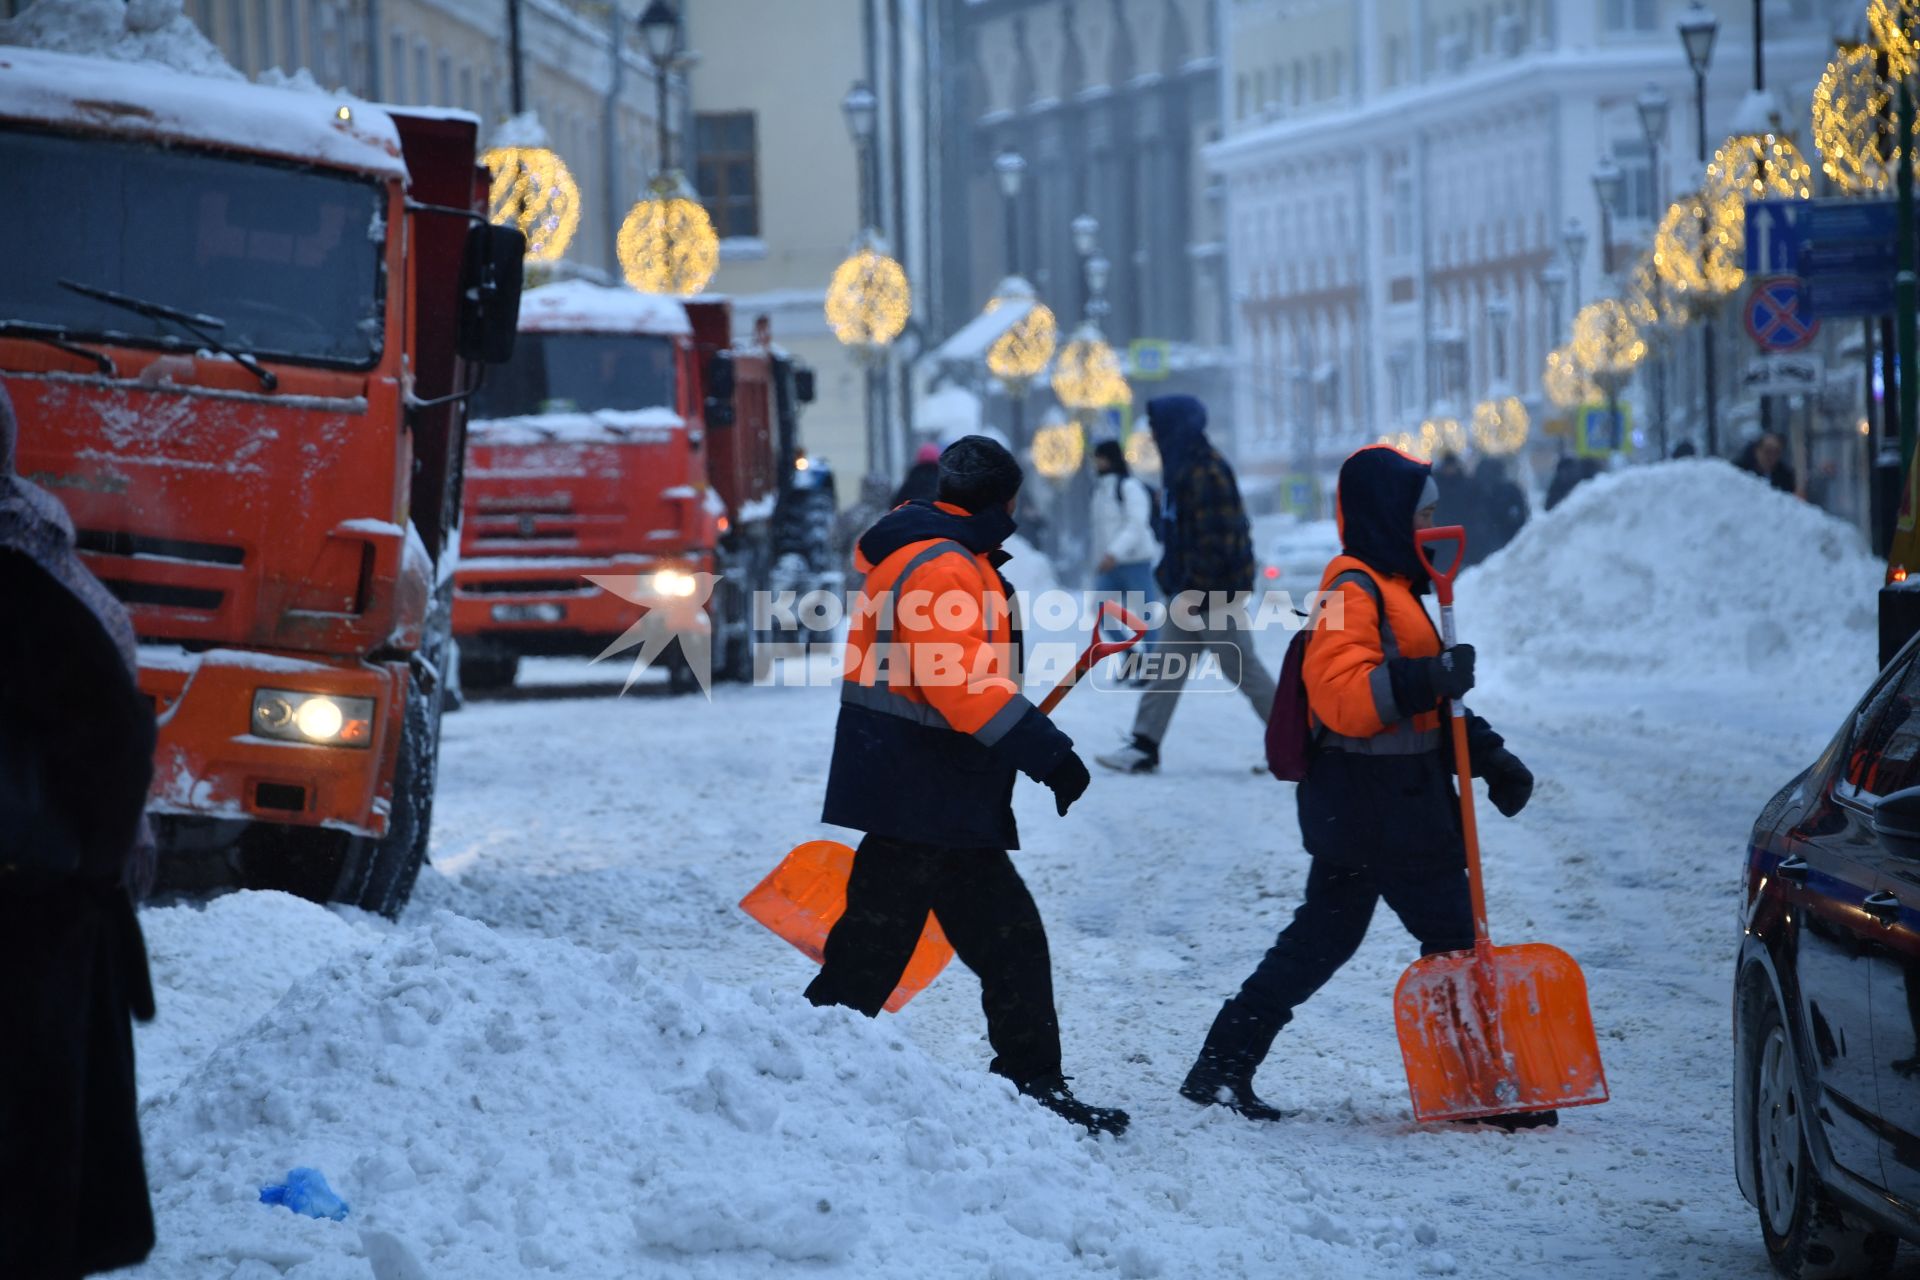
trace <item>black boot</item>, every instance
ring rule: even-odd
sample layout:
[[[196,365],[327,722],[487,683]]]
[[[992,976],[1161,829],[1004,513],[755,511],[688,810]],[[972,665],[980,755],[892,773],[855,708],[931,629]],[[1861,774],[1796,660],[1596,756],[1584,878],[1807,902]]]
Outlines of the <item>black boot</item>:
[[[1092,1106],[1077,1099],[1068,1088],[1066,1076],[1055,1076],[1015,1083],[1018,1091],[1071,1123],[1082,1126],[1095,1135],[1106,1133],[1118,1136],[1126,1131],[1130,1118],[1125,1110]]]
[[[1253,1016],[1229,1000],[1216,1017],[1198,1057],[1179,1090],[1182,1097],[1201,1105],[1221,1105],[1249,1119],[1273,1121],[1300,1114],[1296,1111],[1273,1107],[1258,1097],[1251,1086],[1254,1072],[1267,1054],[1280,1025]]]

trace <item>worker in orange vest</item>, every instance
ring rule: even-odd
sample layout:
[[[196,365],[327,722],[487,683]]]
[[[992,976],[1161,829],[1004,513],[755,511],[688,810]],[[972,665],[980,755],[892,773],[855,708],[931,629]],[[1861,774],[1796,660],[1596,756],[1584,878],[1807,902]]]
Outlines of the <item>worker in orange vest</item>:
[[[1343,550],[1326,568],[1301,669],[1313,733],[1310,763],[1295,796],[1303,843],[1312,860],[1303,902],[1260,964],[1220,1011],[1180,1092],[1196,1104],[1225,1106],[1251,1119],[1274,1120],[1289,1114],[1262,1101],[1253,1090],[1252,1077],[1295,1009],[1321,987],[1358,950],[1378,902],[1384,899],[1427,954],[1471,948],[1475,934],[1451,751],[1442,727],[1448,700],[1463,697],[1474,685],[1475,650],[1463,643],[1446,650],[1420,598],[1430,587],[1427,561],[1413,534],[1432,525],[1440,490],[1427,464],[1386,446],[1369,446],[1348,457],[1340,472],[1335,506]],[[1509,818],[1530,798],[1534,778],[1483,718],[1469,716],[1468,735],[1473,772],[1488,781],[1490,800]],[[1554,1123],[1552,1112],[1495,1119],[1515,1127]]]
[[[1095,1133],[1124,1131],[1126,1112],[1087,1105],[1074,1097],[1063,1078],[1047,936],[1037,908],[1008,854],[1018,843],[1011,801],[1017,771],[1051,788],[1061,817],[1089,786],[1089,774],[1066,735],[1020,693],[1021,632],[1012,588],[999,571],[1023,473],[1010,451],[988,437],[964,436],[940,455],[937,501],[907,501],[880,519],[858,540],[855,564],[867,577],[851,618],[823,821],[865,832],[851,868],[846,909],[825,942],[823,967],[806,994],[815,1005],[842,1004],[874,1017],[901,978],[931,911],[958,956],[979,977],[994,1060],[990,1068],[1044,1107]]]

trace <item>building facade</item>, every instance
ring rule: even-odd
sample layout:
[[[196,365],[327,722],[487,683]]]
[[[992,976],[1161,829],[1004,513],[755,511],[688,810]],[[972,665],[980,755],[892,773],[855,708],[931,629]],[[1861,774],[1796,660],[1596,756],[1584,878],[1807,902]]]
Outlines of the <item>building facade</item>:
[[[1682,0],[1233,0],[1227,17],[1224,138],[1207,155],[1227,189],[1237,454],[1252,471],[1327,473],[1349,449],[1435,416],[1465,417],[1477,401],[1511,390],[1540,410],[1543,357],[1563,340],[1577,305],[1620,290],[1605,266],[1626,269],[1649,243],[1667,199],[1698,186],[1693,79],[1675,28]],[[1845,2],[1768,0],[1765,85],[1784,105],[1787,131],[1808,138],[1808,102],[1832,49],[1830,22]],[[1753,5],[1744,0],[1712,0],[1721,25],[1705,97],[1710,148],[1725,138],[1753,83]],[[1675,349],[1675,437],[1693,434],[1701,381],[1687,350]],[[1605,246],[1592,174],[1604,155],[1623,171],[1624,193]],[[1671,124],[1655,161],[1635,101],[1650,84],[1671,99]],[[1578,220],[1591,240],[1578,264],[1568,262],[1566,228]],[[1558,291],[1541,277],[1551,263],[1575,270]]]
[[[1110,262],[1105,333],[1119,348],[1139,339],[1167,341],[1173,375],[1165,384],[1140,381],[1136,390],[1152,394],[1158,384],[1213,394],[1222,387],[1226,316],[1219,202],[1200,158],[1220,126],[1219,0],[936,0],[928,33],[930,117],[939,137],[928,176],[931,233],[942,253],[927,283],[926,319],[937,338],[952,334],[979,313],[999,281],[1016,265],[1058,317],[1064,333],[1078,321],[1084,301],[1081,258],[1074,244],[1072,221],[1084,213],[1099,220],[1097,253]],[[993,162],[1002,151],[1017,151],[1026,161],[1025,176],[1010,219]]]

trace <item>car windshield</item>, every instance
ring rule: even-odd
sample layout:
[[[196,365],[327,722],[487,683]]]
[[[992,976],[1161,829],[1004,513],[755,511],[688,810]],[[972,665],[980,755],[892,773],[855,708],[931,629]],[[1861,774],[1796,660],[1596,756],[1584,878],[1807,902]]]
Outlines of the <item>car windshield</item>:
[[[664,336],[521,332],[510,363],[490,371],[473,405],[474,418],[494,419],[552,413],[671,408],[675,405],[675,351],[672,339]]]
[[[196,349],[205,345],[169,319],[145,316],[61,286],[62,279],[174,309],[218,317],[220,342],[241,351],[298,362],[368,368],[382,351],[383,188],[375,181],[334,172],[159,146],[19,131],[0,131],[0,166],[17,198],[0,207],[0,233],[8,250],[0,260],[0,318],[56,327],[71,336]]]

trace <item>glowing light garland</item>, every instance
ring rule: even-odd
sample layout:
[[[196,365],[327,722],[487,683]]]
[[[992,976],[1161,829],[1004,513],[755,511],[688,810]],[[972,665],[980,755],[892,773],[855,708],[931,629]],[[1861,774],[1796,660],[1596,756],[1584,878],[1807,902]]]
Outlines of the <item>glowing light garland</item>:
[[[1734,136],[1723,143],[1707,166],[1703,196],[1713,211],[1713,223],[1728,239],[1727,269],[1732,272],[1734,289],[1744,280],[1745,206],[1748,201],[1772,198],[1802,200],[1812,198],[1811,167],[1793,142],[1782,134]]]
[[[1009,300],[1029,301],[1032,305],[1026,315],[992,344],[986,358],[989,369],[997,377],[1008,383],[1025,382],[1041,372],[1053,356],[1057,339],[1057,324],[1052,311],[1039,301],[1030,284],[1018,277],[1012,277],[1002,283],[1000,292],[987,302],[985,310],[991,313]]]
[[[1920,48],[1920,0],[1872,0],[1867,14],[1874,45],[1888,54],[1889,74],[1895,84],[1914,75]]]
[[[718,264],[718,239],[707,212],[678,173],[662,174],[649,184],[647,194],[630,209],[617,235],[616,250],[627,283],[640,292],[688,296],[699,293],[711,279]]]
[[[1158,474],[1162,466],[1160,454],[1149,430],[1137,427],[1127,438],[1124,448],[1124,454],[1131,470],[1146,474]]]
[[[1896,136],[1897,128],[1889,111],[1894,88],[1878,74],[1878,51],[1869,45],[1841,49],[1828,64],[1813,97],[1811,110],[1814,138],[1825,175],[1846,194],[1870,194],[1888,190],[1899,154]]]
[[[902,332],[912,311],[912,292],[903,267],[887,253],[879,240],[869,234],[834,271],[825,300],[825,316],[837,340],[846,345],[877,350],[893,342]]]
[[[577,183],[557,153],[543,146],[507,145],[487,150],[481,158],[491,175],[489,219],[496,225],[517,227],[527,238],[526,257],[531,260],[554,261],[561,258],[576,230],[580,217],[580,195]]]
[[[1624,304],[1615,299],[1605,298],[1584,306],[1574,321],[1571,349],[1575,361],[1601,387],[1624,380],[1647,355],[1647,345]]]
[[[1542,388],[1550,400],[1559,408],[1568,409],[1600,399],[1602,394],[1587,368],[1581,364],[1569,346],[1563,345],[1550,352],[1545,360],[1542,373]]]
[[[1653,254],[1650,250],[1637,259],[1628,276],[1627,294],[1624,300],[1633,321],[1643,332],[1657,327],[1676,328],[1684,325],[1687,319],[1686,310],[1674,293],[1663,284],[1656,267]]]
[[[1072,422],[1056,422],[1041,427],[1034,435],[1031,452],[1034,468],[1044,478],[1054,481],[1068,479],[1080,469],[1085,455],[1084,434],[1079,424]]]
[[[1655,238],[1654,265],[1664,286],[1674,295],[1675,302],[1685,302],[1701,309],[1713,305],[1739,288],[1744,278],[1744,210],[1737,229],[1727,227],[1719,206],[1693,192],[1676,199],[1664,215]]]
[[[1475,407],[1472,420],[1472,432],[1475,445],[1481,452],[1491,456],[1506,456],[1516,452],[1526,443],[1531,427],[1530,416],[1523,402],[1515,395],[1480,402]]]
[[[1097,327],[1089,323],[1081,326],[1060,350],[1055,361],[1051,384],[1057,399],[1070,410],[1086,411],[1131,404],[1131,395],[1119,356],[1105,340]]]

